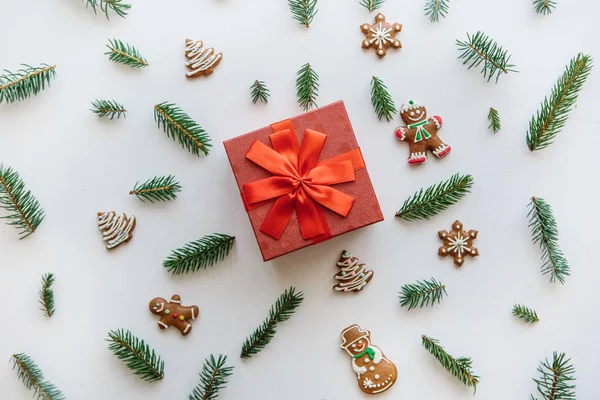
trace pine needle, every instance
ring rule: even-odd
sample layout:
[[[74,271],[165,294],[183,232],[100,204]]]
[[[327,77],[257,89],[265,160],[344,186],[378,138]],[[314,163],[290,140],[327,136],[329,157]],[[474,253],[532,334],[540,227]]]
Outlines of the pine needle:
[[[371,102],[380,121],[384,116],[388,122],[392,120],[397,110],[393,100],[388,91],[387,87],[382,80],[377,77],[373,76],[371,83]]]
[[[112,120],[116,117],[118,120],[122,114],[125,118],[127,111],[124,106],[114,100],[107,100],[101,99],[99,100],[94,100],[92,103],[92,107],[91,111],[99,117],[103,117],[108,116]]]
[[[269,312],[269,317],[247,338],[243,344],[241,354],[241,358],[249,358],[263,349],[272,339],[276,332],[277,324],[286,321],[291,317],[295,310],[302,302],[303,298],[303,292],[295,293],[295,287],[291,287],[278,298],[276,302],[271,308]]]
[[[532,197],[529,206],[530,209],[528,215],[529,219],[529,226],[532,231],[532,242],[539,243],[542,254],[541,258],[543,262],[541,270],[543,274],[550,274],[550,282],[554,282],[558,281],[564,285],[566,277],[570,275],[570,269],[568,263],[558,245],[558,234],[557,225],[550,205],[546,203],[544,199],[537,197]]]
[[[477,67],[483,63],[481,72],[488,82],[489,82],[495,74],[497,84],[500,74],[506,74],[510,72],[518,72],[513,68],[517,65],[510,64],[511,55],[492,39],[482,32],[478,32],[474,35],[467,34],[467,41],[456,41],[459,51],[462,52],[458,59],[464,59],[463,65],[470,63],[468,68]]]
[[[40,400],[65,400],[65,397],[59,389],[49,381],[45,381],[42,371],[28,355],[23,353],[12,355],[11,360],[13,364],[13,369],[17,370],[18,379],[21,380],[26,388],[34,391],[34,397]]]
[[[35,95],[49,86],[52,79],[56,76],[55,65],[50,66],[42,63],[40,67],[32,67],[26,64],[21,64],[22,68],[15,72],[4,70],[5,75],[0,75],[0,104],[4,101],[11,103],[17,101],[21,101],[27,98]]]
[[[408,221],[417,220],[428,219],[447,209],[450,206],[456,203],[468,193],[472,187],[473,183],[473,179],[471,175],[461,175],[457,173],[447,180],[431,186],[425,190],[421,189],[406,200],[395,216]]]
[[[455,358],[446,352],[443,347],[439,345],[439,341],[435,339],[422,335],[422,343],[426,350],[436,358],[444,368],[461,381],[465,385],[473,388],[475,393],[476,388],[479,383],[479,376],[474,375],[472,369],[472,359],[465,357]]]
[[[513,307],[512,315],[528,323],[534,323],[539,321],[539,317],[535,311],[523,305],[515,304]]]
[[[224,367],[228,357],[220,354],[217,359],[211,354],[209,358],[206,358],[200,374],[201,383],[194,388],[193,393],[189,396],[189,400],[213,400],[218,399],[219,391],[225,387],[228,381],[228,377],[232,375],[234,367]]]
[[[130,66],[136,68],[141,68],[149,66],[148,62],[146,61],[135,47],[123,42],[118,39],[109,39],[109,43],[107,46],[110,51],[109,51],[104,54],[109,55],[109,59],[114,62]]]
[[[109,350],[130,369],[132,370],[135,375],[148,382],[153,382],[164,378],[164,361],[142,340],[137,338],[129,331],[121,329],[108,332]]]
[[[574,376],[575,370],[572,364],[569,364],[571,360],[566,358],[565,352],[558,354],[554,351],[552,364],[549,363],[547,359],[536,369],[541,373],[540,379],[533,379],[537,386],[537,390],[540,395],[542,400],[576,400],[575,390],[576,385],[571,383],[577,379]],[[531,400],[538,400],[532,394]]]
[[[170,175],[168,176],[159,176],[152,178],[141,184],[137,183],[133,189],[129,194],[134,195],[143,202],[147,200],[153,203],[155,201],[167,201],[177,199],[177,193],[181,191],[180,183],[176,181],[174,176]]]
[[[370,12],[372,12],[378,9],[382,6],[385,1],[386,0],[362,0],[360,4],[364,7]]]
[[[19,231],[20,239],[23,239],[35,232],[45,217],[44,212],[40,204],[30,192],[25,190],[25,185],[18,173],[9,167],[5,168],[0,163],[0,208],[9,212],[9,215],[1,216],[0,219],[8,219],[8,225],[15,226]]]
[[[435,305],[436,301],[439,304],[444,296],[447,295],[446,286],[432,278],[429,280],[417,281],[416,283],[412,284],[403,285],[399,294],[400,305],[404,307],[408,305],[408,311],[418,306],[422,308],[424,306]]]
[[[288,0],[288,5],[292,14],[294,19],[307,28],[309,28],[318,10],[316,8],[317,0]]]
[[[530,121],[529,128],[527,132],[526,141],[528,146],[531,151],[544,149],[553,143],[554,139],[564,126],[572,109],[577,101],[578,95],[590,72],[593,66],[593,60],[590,56],[579,53],[576,57],[572,58],[567,66],[565,71],[552,88],[550,98],[546,97],[542,103],[540,108]]]
[[[168,102],[164,102],[154,106],[154,116],[159,128],[162,126],[165,133],[174,140],[179,142],[181,146],[193,154],[199,156],[201,151],[207,156],[212,146],[210,137],[203,128],[176,105]]]
[[[430,22],[439,22],[439,16],[445,18],[448,12],[449,6],[449,0],[427,0],[425,7],[425,15],[430,17]]]
[[[318,94],[319,82],[318,84],[319,77],[310,64],[307,63],[301,67],[297,74],[296,86],[297,92],[298,102],[303,109],[307,111],[314,107],[318,107],[316,101]]]
[[[96,15],[96,10],[98,6],[105,14],[107,20],[110,20],[109,15],[109,10],[113,11],[119,16],[123,18],[127,15],[127,11],[131,8],[131,5],[123,3],[122,4],[122,0],[86,0],[86,8],[91,7]]]
[[[205,236],[193,242],[188,243],[184,247],[174,250],[170,256],[163,262],[163,267],[173,274],[177,275],[191,272],[195,272],[213,265],[217,262],[222,260],[227,256],[234,244],[235,237],[224,234],[215,233],[215,234]]]
[[[39,293],[40,298],[39,303],[41,306],[40,310],[44,313],[44,315],[50,318],[54,314],[55,310],[54,294],[53,291],[52,286],[55,280],[54,274],[48,273],[43,275],[42,280],[42,287]]]
[[[253,104],[256,104],[259,100],[267,105],[270,95],[270,91],[267,87],[264,81],[256,80],[251,87],[251,95]]]
[[[491,106],[489,112],[488,117],[489,122],[490,120],[490,124],[488,128],[492,130],[494,134],[498,133],[501,129],[501,123],[498,111],[492,107]]]
[[[552,13],[552,12],[556,7],[556,2],[552,0],[533,0],[534,8],[535,6],[535,11],[540,14],[547,15]]]

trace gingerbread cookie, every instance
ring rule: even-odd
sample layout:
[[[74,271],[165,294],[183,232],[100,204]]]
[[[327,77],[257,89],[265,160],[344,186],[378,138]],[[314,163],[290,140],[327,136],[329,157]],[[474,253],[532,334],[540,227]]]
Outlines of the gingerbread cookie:
[[[185,75],[188,77],[194,77],[202,75],[207,76],[213,73],[214,69],[222,60],[222,53],[215,54],[213,48],[203,48],[203,41],[194,41],[190,39],[186,39],[186,48],[185,55],[188,60],[185,65],[190,71]]]
[[[359,259],[351,255],[351,254],[344,250],[337,265],[342,271],[333,277],[340,282],[332,288],[336,291],[342,292],[357,291],[361,291],[373,277],[374,274],[372,270],[366,270],[365,264],[359,264]]]
[[[402,47],[400,41],[396,38],[396,34],[402,30],[402,24],[396,23],[391,24],[386,22],[386,18],[382,13],[378,13],[375,17],[375,22],[373,25],[366,23],[362,24],[360,28],[367,38],[362,43],[362,48],[365,49],[374,48],[378,57],[382,58],[386,55],[387,49],[391,47],[397,49]]]
[[[402,106],[400,112],[402,120],[406,123],[407,127],[398,127],[395,131],[395,137],[399,140],[408,142],[410,152],[408,162],[411,166],[421,164],[427,161],[427,151],[430,150],[436,157],[441,158],[450,153],[451,147],[445,144],[437,135],[438,130],[442,128],[442,120],[440,116],[434,116],[428,119],[425,106],[414,100],[410,100]]]
[[[358,384],[361,390],[367,394],[377,394],[388,390],[396,381],[398,375],[396,366],[389,360],[385,356],[378,347],[371,345],[369,330],[363,330],[355,324],[343,330],[342,335],[342,343],[341,348],[345,350],[352,358],[352,367],[357,376]]]
[[[192,331],[192,325],[187,321],[191,320],[195,320],[199,313],[199,308],[196,306],[182,306],[180,296],[174,294],[169,302],[160,297],[152,299],[149,304],[149,308],[152,313],[162,317],[158,323],[160,329],[166,329],[170,326],[174,326],[179,330],[180,330],[183,336],[187,336]]]
[[[477,238],[478,231],[474,230],[467,232],[463,230],[463,224],[458,220],[453,223],[453,229],[449,232],[444,230],[438,232],[439,238],[443,240],[444,245],[439,248],[438,253],[439,255],[444,257],[449,255],[453,255],[455,264],[460,268],[464,262],[465,254],[474,257],[479,255],[477,248],[473,247],[473,240]]]
[[[104,213],[100,212],[98,214],[98,227],[102,232],[103,240],[107,242],[106,247],[108,249],[112,249],[120,245],[129,241],[132,237],[132,232],[134,231],[136,224],[136,220],[135,216],[127,217],[126,214],[117,215],[114,211]]]

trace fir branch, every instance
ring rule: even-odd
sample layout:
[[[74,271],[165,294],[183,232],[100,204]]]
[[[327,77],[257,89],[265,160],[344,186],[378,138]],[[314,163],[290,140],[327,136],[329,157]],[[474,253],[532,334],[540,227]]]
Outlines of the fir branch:
[[[473,183],[473,179],[471,175],[461,175],[457,173],[447,180],[431,186],[425,190],[421,189],[406,200],[395,216],[408,221],[427,219],[432,217],[445,210],[450,206],[458,202],[465,194],[469,193]]]
[[[180,183],[176,181],[174,176],[170,175],[168,176],[158,176],[148,180],[141,184],[137,183],[133,189],[129,194],[134,195],[143,202],[147,200],[153,203],[155,201],[167,201],[177,199],[177,193],[181,191]]]
[[[472,369],[472,362],[471,358],[465,357],[455,358],[446,352],[443,347],[439,345],[439,341],[435,339],[422,335],[422,343],[426,350],[436,358],[444,368],[461,381],[465,385],[473,388],[476,392],[476,387],[479,383],[479,376],[474,375]]]
[[[154,116],[159,128],[162,126],[165,133],[174,140],[178,141],[182,147],[186,149],[194,155],[199,156],[201,151],[207,156],[212,146],[210,137],[203,128],[176,105],[168,102],[164,102],[154,106]]]
[[[488,128],[492,130],[494,134],[498,133],[501,129],[501,123],[498,111],[492,107],[491,106],[488,115],[488,119],[490,122],[490,124]]]
[[[124,19],[127,14],[127,10],[131,9],[131,5],[123,3],[122,4],[122,0],[86,0],[86,8],[91,7],[94,11],[95,15],[98,5],[105,14],[107,20],[110,20],[109,15],[109,10],[111,10]]]
[[[33,67],[26,64],[21,64],[22,68],[13,73],[4,69],[5,75],[0,75],[0,104],[4,101],[11,103],[17,101],[21,101],[29,97],[36,95],[50,85],[51,80],[56,76],[55,65],[50,66],[42,63],[40,67]]]
[[[371,83],[371,102],[377,115],[379,120],[384,116],[388,122],[392,120],[397,110],[393,100],[388,91],[387,87],[382,80],[377,77],[373,76]]]
[[[408,306],[408,311],[413,308],[427,306],[431,305],[432,307],[436,302],[439,304],[444,296],[447,295],[446,286],[432,278],[430,281],[424,280],[415,282],[417,283],[411,284],[403,285],[399,294],[399,298],[401,306]]]
[[[458,48],[462,53],[458,59],[464,59],[463,65],[470,63],[468,68],[477,67],[483,63],[481,72],[488,82],[496,75],[496,84],[501,74],[506,74],[510,72],[517,72],[514,68],[516,65],[509,63],[512,56],[492,39],[482,32],[478,32],[474,35],[467,34],[467,41],[456,41]]]
[[[164,361],[142,340],[136,337],[128,330],[119,329],[108,333],[109,350],[131,370],[142,379],[148,382],[153,382],[164,378]]]
[[[319,82],[318,84],[319,77],[310,64],[308,63],[301,67],[297,74],[296,86],[297,92],[298,102],[303,109],[307,111],[314,107],[318,107],[316,101],[318,94]]]
[[[170,256],[163,262],[163,267],[173,274],[177,275],[191,272],[195,272],[213,265],[217,262],[223,260],[225,256],[229,253],[234,243],[235,237],[224,234],[216,233],[212,235],[207,235],[193,242],[188,243],[184,247],[174,250]]]
[[[382,6],[385,1],[386,0],[362,0],[360,4],[364,7],[370,12],[372,12],[378,9]]]
[[[41,306],[40,310],[43,311],[44,315],[50,318],[54,314],[55,310],[54,293],[52,287],[54,283],[55,279],[54,274],[48,273],[43,275],[42,280],[42,287],[39,293],[40,298],[39,303]]]
[[[295,309],[303,302],[303,292],[295,293],[295,287],[291,287],[279,297],[274,305],[270,309],[268,318],[247,338],[243,344],[241,354],[241,358],[249,358],[263,349],[272,339],[276,332],[277,324],[286,321],[291,317]]]
[[[318,10],[316,8],[317,0],[288,0],[288,5],[292,14],[294,19],[307,28],[309,28]]]
[[[550,98],[546,97],[542,103],[540,108],[530,121],[529,128],[527,132],[526,141],[528,146],[531,151],[543,149],[552,144],[554,139],[564,126],[568,118],[570,112],[577,100],[578,94],[586,80],[593,66],[593,60],[590,56],[580,53],[570,61],[563,74],[555,84],[551,91]]]
[[[533,0],[534,8],[535,6],[535,11],[540,14],[547,15],[552,13],[552,12],[556,7],[556,2],[552,0]]]
[[[220,354],[217,359],[211,354],[210,358],[206,359],[200,375],[201,383],[195,387],[191,395],[189,395],[189,400],[214,400],[218,398],[219,391],[225,387],[228,381],[228,377],[232,375],[234,367],[224,367],[228,357]]]
[[[425,7],[425,15],[430,17],[430,22],[439,22],[439,16],[445,18],[449,8],[448,4],[450,0],[427,0]]]
[[[268,99],[270,95],[270,91],[267,87],[264,81],[256,80],[251,87],[251,95],[253,104],[256,104],[259,100],[267,105]]]
[[[539,321],[539,317],[535,311],[523,305],[515,304],[513,307],[512,315],[528,323],[534,323]]]
[[[107,46],[110,51],[109,51],[104,54],[109,55],[109,60],[136,68],[141,68],[149,66],[148,62],[146,61],[135,47],[123,42],[118,39],[109,39],[109,43]]]
[[[122,114],[125,118],[127,111],[123,105],[119,103],[114,100],[97,99],[92,102],[92,107],[91,111],[99,117],[109,116],[111,120],[115,118],[119,119]]]
[[[63,394],[55,385],[48,381],[45,381],[41,370],[29,356],[23,353],[12,355],[11,359],[13,364],[13,369],[17,370],[18,379],[22,381],[25,387],[30,390],[33,389],[35,397],[39,400],[63,400],[66,398]]]
[[[35,232],[45,217],[44,211],[40,204],[30,192],[25,190],[25,185],[18,173],[9,167],[5,168],[0,163],[0,207],[9,212],[9,215],[1,217],[0,219],[8,219],[8,225],[15,226],[19,231],[20,239],[23,239]]]
[[[574,377],[575,371],[570,359],[566,359],[565,353],[561,353],[553,352],[553,360],[551,365],[546,358],[537,369],[541,374],[540,379],[533,379],[537,386],[537,390],[540,395],[542,400],[576,400],[575,390],[576,385],[571,383],[577,379]],[[531,394],[531,400],[536,400],[538,399]]]

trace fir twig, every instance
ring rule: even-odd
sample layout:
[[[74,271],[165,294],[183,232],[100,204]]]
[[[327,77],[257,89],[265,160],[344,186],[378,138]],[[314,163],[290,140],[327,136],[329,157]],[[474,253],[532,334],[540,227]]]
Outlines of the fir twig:
[[[488,119],[490,122],[490,124],[488,128],[492,130],[495,134],[499,132],[501,129],[501,123],[498,111],[492,107],[491,106],[488,115]]]
[[[34,391],[34,396],[39,400],[63,400],[66,398],[63,394],[55,385],[48,381],[45,381],[42,371],[28,355],[22,353],[12,355],[11,360],[13,364],[13,369],[16,369],[18,377],[23,383],[26,388]]]
[[[295,309],[303,302],[303,292],[296,293],[294,287],[290,287],[290,289],[286,290],[277,300],[275,304],[270,309],[268,318],[247,338],[243,344],[241,354],[241,358],[249,358],[263,349],[272,339],[276,332],[277,324],[286,321],[291,317]]]
[[[577,385],[573,384],[575,371],[570,359],[566,359],[565,353],[561,353],[553,352],[553,360],[551,365],[546,358],[537,369],[541,374],[540,379],[533,379],[537,386],[537,390],[542,400],[576,400],[575,390]],[[538,399],[531,394],[531,400],[536,400]]]
[[[412,284],[403,285],[399,294],[399,298],[401,306],[408,306],[408,311],[413,308],[433,305],[437,302],[439,304],[444,296],[447,295],[446,286],[432,278],[429,280],[417,281],[416,283]]]
[[[113,11],[119,16],[123,18],[127,15],[127,10],[131,9],[131,5],[123,3],[122,4],[122,0],[86,0],[86,8],[91,7],[94,11],[95,15],[98,5],[105,14],[107,20],[110,20],[109,15],[109,10]]]
[[[203,128],[176,105],[168,102],[164,102],[154,106],[154,116],[159,128],[162,127],[167,136],[179,142],[181,146],[193,154],[199,156],[201,151],[207,156],[212,146],[210,137]]]
[[[0,104],[4,101],[10,103],[23,100],[36,94],[50,85],[51,80],[56,76],[55,65],[50,66],[42,63],[40,67],[33,67],[26,64],[21,64],[22,68],[13,73],[4,69],[5,75],[0,75]]]
[[[527,132],[526,141],[528,146],[531,151],[543,149],[552,144],[554,139],[564,126],[568,118],[570,112],[577,100],[578,94],[587,78],[593,66],[593,60],[590,56],[580,53],[570,61],[563,74],[555,84],[551,91],[550,98],[546,97],[542,103],[540,108],[530,121],[529,128]]]
[[[533,310],[523,305],[515,304],[512,311],[512,315],[528,323],[534,323],[539,321],[539,318],[535,310]]]
[[[371,83],[371,102],[377,115],[379,120],[384,116],[388,122],[392,120],[397,110],[394,102],[386,86],[382,80],[377,77],[373,76]]]
[[[195,387],[191,395],[189,395],[189,400],[214,400],[218,398],[219,391],[225,387],[228,381],[228,377],[232,375],[234,366],[224,367],[228,357],[220,354],[217,359],[211,354],[209,358],[206,359],[200,374],[201,383]]]
[[[445,18],[449,8],[449,0],[427,0],[425,7],[425,15],[430,17],[430,22],[439,22],[439,16]]]
[[[370,12],[372,12],[378,9],[382,6],[385,1],[386,0],[362,0],[360,4],[364,7]]]
[[[479,383],[479,376],[474,375],[472,369],[472,362],[471,358],[465,357],[455,358],[446,352],[443,347],[439,345],[439,341],[435,339],[422,335],[422,343],[426,350],[436,358],[444,368],[461,381],[465,385],[473,388],[476,392],[476,387]]]
[[[535,6],[535,11],[540,14],[547,15],[551,13],[556,7],[556,2],[552,0],[533,0],[534,8]]]
[[[125,118],[127,111],[123,105],[119,103],[114,100],[107,100],[101,99],[99,100],[94,100],[92,103],[92,107],[91,111],[99,117],[109,116],[111,120],[115,118],[119,119],[122,114]]]
[[[529,226],[532,231],[532,242],[539,243],[542,254],[541,258],[543,262],[541,270],[543,274],[550,274],[550,282],[558,281],[564,285],[566,277],[570,275],[570,269],[568,263],[558,245],[558,233],[556,221],[550,206],[544,199],[537,197],[532,197],[529,206]]]
[[[316,101],[318,94],[319,82],[318,84],[319,77],[310,64],[308,63],[301,67],[297,74],[296,86],[297,92],[298,102],[305,111],[317,106]]]
[[[128,330],[119,329],[108,333],[109,348],[113,354],[138,376],[145,381],[150,382],[160,380],[164,378],[164,361],[142,340],[137,338]]]
[[[174,250],[170,256],[163,262],[163,267],[173,274],[176,275],[197,271],[201,269],[205,269],[224,259],[233,246],[235,237],[224,234],[216,233],[212,235],[207,235],[193,242],[188,243],[184,247]]]
[[[482,32],[478,32],[474,35],[467,34],[467,41],[463,41],[457,40],[456,43],[461,54],[458,59],[464,59],[463,65],[470,63],[468,68],[477,67],[483,63],[481,72],[488,82],[489,82],[495,74],[497,84],[500,74],[506,74],[510,72],[518,72],[513,68],[517,65],[510,64],[511,55],[492,39]]]
[[[316,8],[317,0],[288,0],[288,5],[292,14],[294,19],[307,28],[309,28],[318,10]]]
[[[23,239],[35,232],[45,217],[44,212],[40,204],[30,192],[25,190],[25,185],[18,173],[9,167],[5,168],[0,163],[0,207],[9,212],[9,214],[0,218],[10,221],[6,224],[14,226],[19,230],[20,239]]]
[[[147,200],[153,203],[155,201],[167,201],[177,199],[177,193],[181,191],[180,183],[176,181],[174,176],[170,175],[168,176],[159,176],[152,178],[141,184],[137,183],[133,189],[129,194],[134,195],[143,202]]]
[[[253,104],[256,104],[259,100],[267,105],[268,99],[270,95],[270,91],[267,87],[264,81],[256,80],[251,86],[251,95]]]
[[[130,67],[139,68],[147,67],[150,64],[146,61],[135,47],[123,42],[118,39],[109,39],[109,43],[107,46],[110,51],[109,51],[104,54],[109,55],[109,60],[119,63],[130,66]]]
[[[408,221],[417,220],[428,219],[445,210],[450,206],[458,202],[465,194],[469,193],[473,183],[473,179],[471,175],[461,175],[457,173],[447,180],[431,186],[425,190],[421,189],[406,200],[395,216]]]
[[[40,310],[44,313],[45,316],[50,317],[54,314],[55,310],[54,294],[53,291],[52,286],[55,280],[54,274],[48,273],[43,275],[42,280],[42,287],[39,293],[40,298],[39,303],[41,306]]]

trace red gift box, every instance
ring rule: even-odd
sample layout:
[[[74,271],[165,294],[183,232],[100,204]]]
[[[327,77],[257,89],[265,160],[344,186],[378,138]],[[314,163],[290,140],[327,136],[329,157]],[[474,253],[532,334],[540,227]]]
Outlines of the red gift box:
[[[332,104],[226,141],[224,145],[264,261],[274,258],[348,232],[383,220],[383,216],[346,110],[343,101]]]

